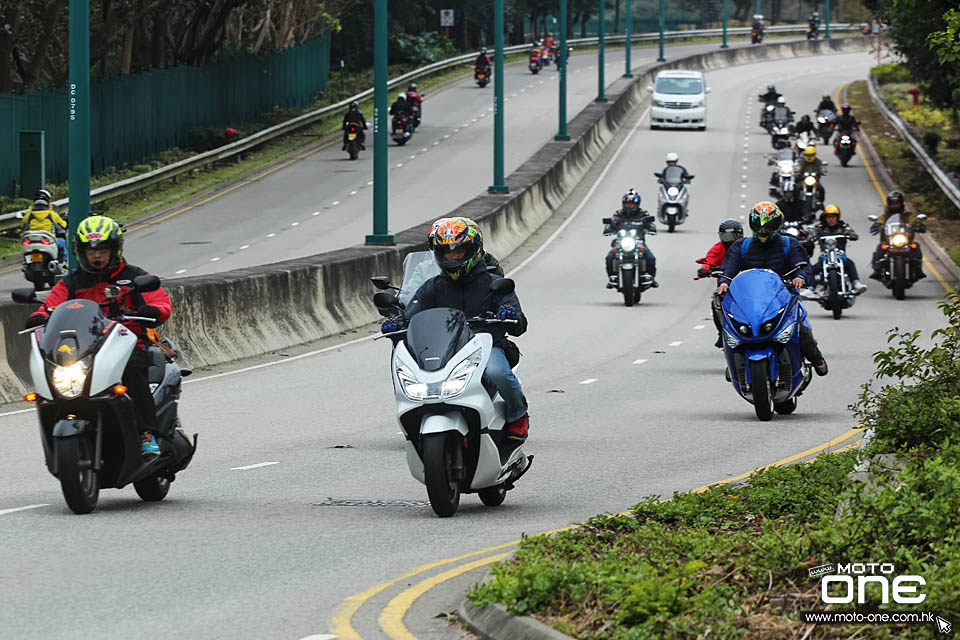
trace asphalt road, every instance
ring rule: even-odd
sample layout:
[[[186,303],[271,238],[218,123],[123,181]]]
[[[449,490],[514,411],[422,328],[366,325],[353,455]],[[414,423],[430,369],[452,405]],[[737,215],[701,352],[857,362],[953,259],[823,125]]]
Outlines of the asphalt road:
[[[692,281],[696,259],[716,240],[716,226],[724,217],[739,216],[766,194],[768,138],[757,126],[756,92],[772,77],[796,108],[812,108],[822,92],[864,76],[872,61],[866,53],[740,67],[708,73],[710,114],[707,132],[650,131],[642,118],[607,171],[600,165],[582,184],[583,208],[574,199],[562,212],[570,221],[551,238],[556,223],[541,231],[507,260],[511,270],[534,255],[514,276],[531,329],[519,342],[524,356],[518,371],[530,403],[532,469],[499,509],[484,508],[474,496],[466,496],[453,519],[437,519],[427,505],[425,489],[409,476],[396,423],[388,366],[389,346],[382,341],[323,342],[321,353],[254,370],[218,369],[224,377],[191,379],[184,392],[181,413],[185,427],[201,434],[199,454],[162,504],[142,504],[131,489],[102,492],[100,508],[91,516],[72,516],[44,467],[32,414],[0,415],[0,570],[0,636],[21,639],[109,638],[298,639],[328,632],[349,595],[360,608],[349,622],[360,638],[382,638],[380,610],[414,579],[403,579],[379,592],[372,589],[421,565],[580,521],[599,512],[624,510],[650,494],[667,496],[774,461],[828,440],[855,425],[847,407],[872,371],[871,353],[885,346],[885,331],[895,324],[927,331],[942,324],[936,305],[945,289],[933,276],[917,284],[900,303],[874,283],[840,322],[809,306],[814,331],[831,366],[828,379],[815,378],[795,413],[762,424],[725,381],[708,309],[710,284]],[[676,151],[693,174],[691,219],[674,234],[661,233],[649,242],[658,256],[660,285],[632,309],[604,287],[603,258],[608,246],[599,221],[618,206],[620,195],[632,185],[653,202],[656,171],[667,151]],[[866,236],[866,215],[879,211],[880,199],[859,157],[845,170],[833,162],[825,183],[827,198]],[[419,637],[452,638],[460,634],[434,618],[456,598],[456,589],[421,599],[404,622]],[[851,245],[851,255],[865,270],[873,244],[869,237]],[[372,325],[350,336],[358,339],[376,332]]]
[[[129,260],[164,278],[206,274],[303,257],[362,243],[372,229],[372,127],[368,134],[367,150],[352,163],[336,143],[289,165],[238,186],[230,186],[196,199],[193,207],[170,217],[161,216],[143,229],[133,222],[124,247]],[[493,87],[478,88],[471,78],[465,78],[436,93],[427,91],[423,124],[403,148],[390,142],[389,218],[391,231],[402,230],[448,212],[486,189],[492,182]],[[523,63],[508,66],[505,72],[505,169],[507,176],[557,133],[557,74],[554,65],[533,76]],[[572,117],[597,96],[596,53],[573,54],[568,69],[568,113]],[[624,71],[624,50],[615,48],[606,55],[605,76],[608,84],[617,80]],[[717,49],[717,43],[668,45],[664,54],[671,59]],[[17,264],[0,271],[0,291],[8,291],[26,284]],[[637,68],[656,60],[657,47],[634,47],[632,64]],[[751,46],[739,40],[732,47]],[[185,206],[175,206],[169,212],[182,211]]]

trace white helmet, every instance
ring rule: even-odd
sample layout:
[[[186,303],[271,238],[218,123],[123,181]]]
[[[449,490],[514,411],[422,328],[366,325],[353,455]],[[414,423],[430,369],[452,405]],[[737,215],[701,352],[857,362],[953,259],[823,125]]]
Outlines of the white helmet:
[[[777,98],[777,104],[783,106],[785,106],[786,102],[785,98],[782,96],[781,96]]]
[[[399,93],[397,97],[398,100],[405,101],[407,97],[406,93]]]
[[[665,158],[665,162],[668,163],[674,162],[674,163],[678,162],[679,158],[677,153],[671,152],[666,154]]]

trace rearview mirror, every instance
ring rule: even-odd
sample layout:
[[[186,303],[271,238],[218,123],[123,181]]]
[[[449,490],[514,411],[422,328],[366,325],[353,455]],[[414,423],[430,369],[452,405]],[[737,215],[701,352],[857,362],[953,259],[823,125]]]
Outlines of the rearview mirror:
[[[870,221],[874,222],[878,221],[879,217],[876,215],[868,215],[867,217]]]
[[[402,309],[395,294],[388,292],[378,292],[373,299],[380,315],[388,318],[401,313]]]
[[[926,220],[928,216],[925,214],[918,214],[916,217],[917,220],[922,222],[922,221]]]
[[[386,290],[389,286],[389,277],[385,276],[374,276],[369,279],[377,289],[382,290]]]
[[[708,86],[705,90],[706,93],[710,93],[712,89],[709,87]]]
[[[612,224],[612,219],[608,217],[604,218],[602,218],[602,223],[607,225]]]
[[[133,279],[133,288],[140,293],[150,292],[158,290],[161,285],[159,276],[154,275],[142,275]]]
[[[491,283],[490,288],[491,292],[498,295],[507,295],[515,291],[515,281],[509,278],[501,278]]]
[[[32,288],[19,288],[14,290],[13,290],[11,295],[14,302],[22,304],[28,304],[36,302],[36,291]]]
[[[652,85],[648,85],[647,87],[647,91],[652,93],[654,91],[654,87]]]

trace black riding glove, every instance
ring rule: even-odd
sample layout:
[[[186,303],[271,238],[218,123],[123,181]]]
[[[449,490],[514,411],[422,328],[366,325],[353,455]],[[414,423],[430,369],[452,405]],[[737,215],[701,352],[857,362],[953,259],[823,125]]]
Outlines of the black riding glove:
[[[29,316],[25,324],[25,329],[29,329],[44,325],[46,324],[48,318],[40,313]]]

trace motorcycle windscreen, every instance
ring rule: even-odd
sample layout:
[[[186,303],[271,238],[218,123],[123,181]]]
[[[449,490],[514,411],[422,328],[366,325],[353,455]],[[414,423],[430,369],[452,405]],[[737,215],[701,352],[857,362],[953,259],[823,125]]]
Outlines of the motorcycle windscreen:
[[[424,282],[436,276],[441,275],[441,271],[435,260],[432,251],[420,251],[407,254],[403,263],[403,278],[400,290],[397,295],[399,301],[404,307],[408,305],[414,294]]]
[[[786,123],[790,120],[789,108],[781,106],[777,106],[774,110],[774,120],[779,122]]]
[[[776,316],[780,309],[789,305],[791,298],[779,275],[769,269],[749,269],[738,274],[731,282],[724,304],[737,319],[751,325],[755,336],[763,323]]]
[[[897,233],[906,233],[906,220],[899,214],[894,214],[887,219],[884,225],[884,235],[888,238]]]
[[[828,122],[835,118],[835,112],[828,109],[824,109],[819,111],[818,115],[825,118]]]
[[[98,303],[88,300],[75,299],[66,301],[55,308],[50,317],[43,332],[40,344],[41,350],[45,357],[60,364],[81,359],[93,351],[104,337],[104,332],[110,321],[103,314]]]
[[[412,317],[406,333],[405,343],[409,351],[414,357],[423,371],[437,371],[443,368],[458,351],[473,338],[474,334],[467,323],[464,313],[457,309],[440,307],[423,311]]]
[[[665,184],[679,186],[682,182],[683,171],[680,167],[672,166],[665,169],[663,175],[663,180]]]

